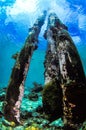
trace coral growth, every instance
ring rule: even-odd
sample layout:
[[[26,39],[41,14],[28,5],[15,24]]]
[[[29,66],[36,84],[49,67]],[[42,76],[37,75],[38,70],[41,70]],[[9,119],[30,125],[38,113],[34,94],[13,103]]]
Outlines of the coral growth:
[[[60,85],[56,80],[52,80],[52,81],[48,83],[44,86],[43,93],[43,97],[42,95],[43,101],[43,106],[45,113],[49,116],[47,117],[51,120],[54,120],[62,116],[63,111],[62,110],[62,92],[60,86]]]

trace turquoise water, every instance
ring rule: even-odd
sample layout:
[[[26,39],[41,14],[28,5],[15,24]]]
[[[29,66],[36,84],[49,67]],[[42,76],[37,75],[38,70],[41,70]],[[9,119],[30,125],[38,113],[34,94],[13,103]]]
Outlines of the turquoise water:
[[[20,51],[23,45],[24,44],[18,45],[17,45],[14,43],[4,43],[7,45],[1,46],[0,47],[0,51],[1,49],[0,56],[0,70],[1,74],[0,79],[0,87],[6,87],[9,81],[13,66],[14,66],[15,62],[15,61],[16,60],[12,59],[12,55],[15,54],[15,53]],[[43,64],[45,59],[46,49],[43,49],[47,47],[41,48],[40,49],[41,44],[43,43],[39,43],[40,45],[39,44],[39,49],[35,51],[34,51],[31,62],[29,70],[26,81],[26,84],[25,85],[30,88],[33,86],[33,82],[37,82],[41,84],[44,84],[44,66]],[[86,74],[86,53],[85,55],[86,49],[86,45],[76,45],[77,48],[81,58],[85,74]],[[41,42],[43,42],[42,39]],[[45,43],[46,45],[46,40]]]
[[[12,55],[13,55],[18,52],[20,51],[24,44],[18,44],[20,45],[11,42],[7,42],[3,45],[4,46],[0,45],[1,54],[0,52],[0,61],[1,59],[0,68],[1,75],[0,78],[0,87],[7,87],[7,86],[9,82],[10,77],[12,70],[13,67],[15,63],[15,61],[12,57]],[[44,65],[43,65],[45,57],[46,49],[43,48],[46,48],[46,42],[42,37],[42,39],[40,38],[38,50],[34,51],[33,56],[32,55],[29,71],[27,77],[25,86],[29,87],[30,89],[33,85],[33,82],[38,82],[40,84],[44,84]],[[41,47],[40,47],[43,41],[44,40],[45,45]],[[5,43],[5,40],[4,41]]]
[[[35,51],[32,57],[32,58],[29,70],[28,75],[26,81],[26,85],[28,88],[32,87],[33,84],[31,83],[36,82],[43,85],[44,83],[44,65],[43,64],[45,56],[45,51],[41,50],[37,50],[39,51]]]

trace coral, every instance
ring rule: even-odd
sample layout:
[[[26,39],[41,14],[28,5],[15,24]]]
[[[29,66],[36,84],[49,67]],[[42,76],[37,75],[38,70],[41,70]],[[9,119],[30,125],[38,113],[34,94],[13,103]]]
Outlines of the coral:
[[[43,130],[39,128],[38,127],[30,126],[24,129],[27,130]]]
[[[38,100],[38,94],[33,92],[28,95],[29,100],[36,101]]]
[[[33,87],[31,91],[34,92],[38,93],[39,92],[43,90],[43,86],[42,85],[37,83],[38,82],[33,82],[34,87]]]
[[[44,86],[42,98],[43,98],[43,108],[45,112],[48,116],[48,117],[50,120],[54,120],[60,117],[61,117],[63,112],[62,111],[62,92],[60,86],[60,85],[56,80],[52,80],[52,81],[48,83]]]
[[[10,122],[10,126],[15,127],[15,122]]]

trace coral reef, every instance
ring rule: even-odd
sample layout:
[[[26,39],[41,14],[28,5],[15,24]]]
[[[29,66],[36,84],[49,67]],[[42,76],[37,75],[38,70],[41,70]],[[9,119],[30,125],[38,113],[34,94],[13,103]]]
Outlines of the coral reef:
[[[34,87],[33,87],[31,91],[33,92],[37,92],[37,93],[43,90],[43,86],[42,85],[37,83],[38,82],[33,82]]]
[[[0,125],[0,129],[5,130],[5,129],[8,130],[26,130],[30,129],[31,130],[33,127],[33,129],[44,130],[64,130],[64,124],[61,118],[55,120],[55,117],[54,119],[51,119],[55,121],[52,121],[48,120],[47,116],[49,115],[47,114],[46,114],[42,105],[42,101],[41,94],[36,92],[37,95],[38,93],[38,100],[34,102],[35,101],[32,101],[27,98],[29,93],[28,90],[25,90],[25,92],[26,96],[23,99],[21,107],[21,114],[20,112],[21,116],[20,115],[21,119],[21,124],[18,125],[18,127],[16,123],[11,121],[12,122],[9,122],[3,118],[3,114],[1,112]],[[79,127],[83,129],[81,130],[85,130],[86,128],[86,122],[84,122],[82,127]],[[70,130],[72,128],[68,129],[70,127],[66,126],[68,127],[65,126],[65,128],[66,130]],[[1,105],[0,105],[0,107],[4,107]],[[57,86],[56,89],[54,90],[57,90]],[[49,97],[48,100],[49,102]],[[77,129],[80,130],[82,129]],[[52,86],[54,86],[53,84]],[[72,130],[74,130],[73,128]],[[52,95],[51,96],[52,98]],[[53,100],[52,101],[53,103]],[[0,103],[1,104],[1,101]]]
[[[36,92],[37,95],[38,93],[38,100],[34,102],[35,101],[30,100],[27,98],[30,92],[27,91],[29,90],[25,90],[26,95],[23,99],[21,107],[21,111],[20,116],[21,114],[20,118],[21,116],[21,124],[18,124],[18,126],[15,122],[11,121],[11,122],[8,121],[4,118],[2,112],[0,123],[0,128],[4,130],[6,129],[9,130],[11,129],[14,130],[12,129],[17,130],[23,130],[30,129],[34,128],[32,129],[45,130],[54,129],[56,130],[58,126],[59,127],[60,127],[62,122],[59,120],[58,120],[55,122],[50,122],[47,118],[46,114],[44,112],[42,104],[42,99],[40,91],[39,93]],[[1,107],[3,107],[2,105]]]
[[[29,99],[33,101],[37,101],[38,99],[38,95],[37,94],[33,92],[34,93],[30,93],[28,96]]]

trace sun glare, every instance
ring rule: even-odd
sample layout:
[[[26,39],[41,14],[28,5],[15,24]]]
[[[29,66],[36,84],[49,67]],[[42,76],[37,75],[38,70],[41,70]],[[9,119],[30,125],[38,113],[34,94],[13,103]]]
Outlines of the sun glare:
[[[36,0],[16,0],[16,1],[12,7],[8,7],[7,10],[7,12],[11,15],[17,15],[21,13],[31,13],[35,12],[36,8]]]

